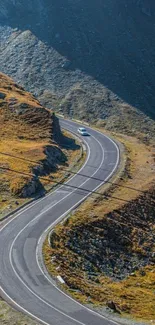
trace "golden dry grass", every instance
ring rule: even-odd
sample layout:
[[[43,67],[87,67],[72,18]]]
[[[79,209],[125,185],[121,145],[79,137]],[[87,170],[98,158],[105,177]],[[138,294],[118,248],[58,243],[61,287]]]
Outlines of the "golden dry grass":
[[[121,181],[120,179],[113,182],[115,186],[115,183],[125,187],[118,186],[120,187],[114,187],[114,190],[111,190],[111,194],[119,198],[130,201],[131,200],[136,199],[139,194],[138,192],[133,190],[129,189],[130,187],[136,190],[147,190],[150,186],[155,180],[155,176],[154,169],[155,171],[154,156],[154,148],[150,146],[150,147],[142,143],[136,138],[122,135],[115,135],[116,139],[118,139],[125,146],[126,150],[126,154],[128,158],[128,171],[130,175],[130,178],[126,177],[126,174]],[[93,203],[93,207],[91,204],[91,200],[84,203],[81,207],[78,212],[79,213],[83,211],[88,211],[93,209],[98,214],[103,213],[103,207],[104,209],[104,215],[112,210],[120,208],[122,205],[121,201],[110,198],[102,204],[103,202],[102,198],[97,198]],[[104,193],[104,187],[103,190]]]
[[[60,149],[59,145],[55,141],[53,135],[55,129],[54,118],[50,110],[44,108],[40,104],[32,95],[19,86],[10,78],[1,73],[0,74],[0,93],[6,96],[0,100],[0,166],[2,167],[9,168],[18,172],[22,172],[31,174],[26,176],[2,170],[0,172],[0,213],[5,210],[7,206],[16,207],[15,201],[18,199],[18,204],[23,203],[23,199],[18,197],[21,192],[23,187],[31,180],[34,167],[38,166],[48,158],[44,149],[53,147],[63,152],[66,157],[66,168],[68,169],[75,163],[76,157],[80,157],[81,153],[79,147],[75,150]],[[60,160],[59,169],[54,173],[48,175],[59,181],[67,173],[63,171],[63,165]],[[42,184],[48,188],[53,185],[41,180]],[[13,198],[12,194],[16,195],[18,198]],[[15,157],[18,157],[22,159],[16,159]],[[7,155],[3,155],[3,153],[7,153]]]
[[[25,100],[27,104],[34,105],[34,104],[39,107],[41,107],[41,106],[38,100],[32,96],[33,95],[27,92],[20,86],[15,83],[12,78],[9,77],[2,73],[0,73],[0,92],[1,92],[5,93],[6,97],[6,100],[8,100],[13,97],[17,99],[21,102],[25,102]]]
[[[17,325],[39,325],[39,323],[29,317],[18,311],[17,311],[9,306],[6,302],[0,299],[0,324],[3,325],[10,325],[8,324]]]
[[[50,144],[51,136],[49,130],[50,122],[52,125],[52,121],[50,118],[49,112],[42,108],[38,101],[30,94],[24,91],[20,86],[16,85],[12,79],[0,73],[0,92],[5,95],[5,98],[0,100],[0,165],[3,167],[14,169],[20,172],[32,172],[32,167],[36,166],[30,162],[13,158],[10,155],[18,156],[24,159],[36,160],[38,162],[46,158],[44,153],[44,149],[47,144]],[[9,187],[12,193],[17,193],[27,182],[31,177],[16,176],[18,175],[5,171],[0,174],[1,195],[2,201],[6,189],[7,194]],[[20,104],[24,104],[25,110],[24,114],[18,114],[18,110],[20,111]],[[2,204],[2,206],[7,205],[7,200]],[[8,156],[1,154],[7,152]],[[45,119],[42,124],[41,118]],[[37,119],[35,124],[35,114]],[[42,117],[40,113],[44,113]],[[43,132],[44,137],[41,136]]]
[[[66,244],[68,239],[67,234],[70,230],[82,227],[93,224],[94,220],[101,222],[106,222],[107,214],[113,211],[121,211],[125,204],[121,201],[110,198],[106,200],[102,197],[95,198],[90,198],[78,208],[72,217],[63,224],[57,225],[55,229],[56,237],[54,241],[55,247],[50,248],[47,241],[44,243],[43,252],[46,266],[49,272],[55,276],[59,273],[66,279],[68,285],[64,287],[74,297],[85,303],[91,302],[97,305],[101,306],[112,300],[121,311],[122,315],[135,317],[140,320],[142,319],[153,324],[155,323],[155,297],[154,293],[155,287],[155,269],[154,265],[150,265],[143,268],[143,270],[135,271],[133,275],[129,276],[125,279],[115,282],[110,278],[101,273],[96,277],[95,281],[90,279],[80,265],[81,258],[80,255],[76,254],[71,250],[67,248]],[[108,193],[114,196],[130,201],[135,200],[139,197],[140,193],[126,187],[146,191],[153,185],[155,180],[154,167],[154,148],[147,146],[139,140],[133,137],[124,136],[115,134],[118,140],[123,143],[126,149],[127,161],[126,173],[119,179],[117,175],[113,180],[114,184],[122,185],[123,187],[112,186]],[[133,250],[136,252],[138,248],[137,241],[135,241],[135,248],[133,244]],[[57,256],[57,259],[51,263],[51,256]],[[104,186],[100,191],[104,194]],[[133,235],[136,240],[136,231]],[[72,292],[72,288],[78,290]],[[55,268],[60,267],[59,271]],[[125,156],[121,158],[126,159]],[[77,262],[79,262],[76,268]]]

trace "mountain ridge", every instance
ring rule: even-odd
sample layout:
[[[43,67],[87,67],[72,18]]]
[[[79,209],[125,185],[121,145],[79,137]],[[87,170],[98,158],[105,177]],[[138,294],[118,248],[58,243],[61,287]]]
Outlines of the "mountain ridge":
[[[1,23],[11,27],[1,27],[0,63],[2,71],[11,75],[28,89],[35,93],[47,105],[63,112],[69,116],[79,117],[91,121],[104,120],[108,128],[111,123],[113,128],[124,132],[137,129],[141,132],[153,134],[154,130],[151,119],[155,118],[154,106],[155,74],[153,59],[155,54],[154,39],[155,26],[154,21],[154,11],[155,5],[153,1],[138,0],[126,1],[119,0],[116,4],[115,0],[93,1],[62,1],[54,2],[37,0],[32,4],[29,0],[25,6],[23,1],[2,2],[3,6],[0,10]],[[132,110],[130,115],[123,109],[123,115],[125,127],[124,131],[122,124],[122,103],[127,105],[127,111]],[[135,112],[136,118],[132,119],[133,110]],[[136,124],[137,117],[141,126]],[[15,32],[18,36],[15,40]],[[85,95],[80,89],[84,89]]]

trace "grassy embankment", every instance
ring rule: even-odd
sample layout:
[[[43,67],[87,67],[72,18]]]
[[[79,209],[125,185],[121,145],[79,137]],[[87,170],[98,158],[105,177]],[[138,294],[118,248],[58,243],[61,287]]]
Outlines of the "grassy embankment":
[[[78,141],[71,139],[72,136],[66,132],[62,135],[57,121],[52,114],[50,110],[44,108],[40,104],[30,93],[26,92],[11,79],[3,74],[0,74],[0,162],[0,167],[9,168],[18,172],[15,173],[0,169],[0,218],[18,206],[24,203],[34,196],[35,194],[23,198],[22,192],[24,187],[32,182],[33,178],[32,174],[36,173],[42,190],[49,190],[55,183],[60,181],[68,175],[67,171],[75,166],[80,165],[85,158],[82,154]],[[22,172],[29,174],[27,175],[17,174]],[[61,137],[60,141],[56,140]],[[2,153],[7,153],[7,155],[1,154]],[[14,158],[18,157],[22,159]]]
[[[24,91],[21,87],[14,83],[12,79],[2,74],[0,74],[0,166],[29,174],[26,176],[0,169],[0,218],[18,206],[32,198],[22,198],[20,194],[24,186],[31,181],[32,175],[34,168],[41,168],[45,169],[45,173],[44,178],[37,176],[45,190],[50,190],[51,187],[55,185],[55,181],[62,181],[70,176],[70,170],[76,171],[83,162],[85,158],[85,154],[81,149],[78,140],[74,140],[69,132],[63,132],[62,144],[54,138],[54,132],[61,133],[57,125],[55,131],[54,121],[50,111],[43,108],[37,100],[30,94]],[[4,301],[0,299],[0,324],[6,324],[35,325],[37,323],[21,313],[14,310]],[[46,169],[46,163],[50,158],[52,159],[51,164],[48,164],[49,167],[54,166],[54,170]],[[51,155],[47,156],[46,149],[50,150]],[[7,155],[3,155],[2,153],[7,153]],[[20,157],[19,159],[12,156]]]
[[[111,197],[107,199],[93,196],[74,212],[73,216],[62,224],[56,226],[51,242],[52,246],[50,248],[46,240],[43,249],[45,263],[49,272],[54,276],[59,274],[65,279],[66,285],[63,287],[74,297],[85,303],[91,303],[101,307],[108,304],[109,301],[113,301],[123,316],[131,316],[137,319],[147,321],[153,324],[155,319],[155,298],[154,294],[155,286],[155,269],[153,259],[155,246],[154,243],[155,234],[154,211],[154,183],[155,179],[154,170],[155,155],[154,154],[154,148],[141,142],[133,137],[118,135],[114,136],[125,145],[126,151],[122,158],[126,161],[125,172],[113,179],[114,185],[107,192]],[[126,203],[112,198],[112,196],[126,200]],[[100,191],[104,194],[104,186]],[[143,192],[131,190],[136,189]]]

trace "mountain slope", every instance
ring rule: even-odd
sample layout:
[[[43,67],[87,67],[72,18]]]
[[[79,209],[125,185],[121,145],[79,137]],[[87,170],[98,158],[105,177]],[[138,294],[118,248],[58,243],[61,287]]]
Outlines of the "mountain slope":
[[[65,113],[90,120],[97,119],[108,119],[107,128],[118,129],[124,132],[128,132],[132,129],[149,134],[154,132],[153,124],[148,118],[154,119],[155,115],[154,108],[155,78],[154,57],[155,53],[154,40],[155,27],[154,20],[155,1],[137,0],[117,1],[113,0],[81,1],[69,0],[65,2],[61,0],[57,1],[41,0],[29,1],[25,4],[24,0],[12,1],[3,1],[0,11],[1,23],[6,26],[16,27],[24,32],[13,31],[1,27],[0,65],[3,72],[7,72],[21,82],[28,89],[40,96],[42,101],[54,105],[58,109],[62,109]],[[28,28],[32,33],[26,32]]]
[[[18,85],[11,79],[5,75],[0,74],[0,201],[3,205],[9,198],[11,194],[20,197],[30,197],[36,193],[36,191],[43,189],[44,184],[42,184],[38,177],[40,175],[46,175],[58,165],[62,164],[67,159],[56,141],[62,139],[62,135],[59,126],[58,120],[52,112],[46,109],[30,94],[24,91],[24,89]],[[11,173],[8,169],[12,169]]]
[[[60,274],[65,282],[64,289],[75,298],[78,299],[84,303],[96,306],[98,311],[104,314],[105,311],[104,306],[108,306],[115,311],[120,311],[122,315],[127,314],[147,323],[155,318],[155,308],[154,310],[155,298],[154,294],[155,286],[155,210],[155,175],[154,170],[155,162],[154,147],[149,146],[142,143],[134,137],[129,137],[125,135],[121,135],[117,139],[125,145],[126,150],[121,157],[125,164],[123,169],[113,178],[112,183],[104,185],[100,190],[101,195],[94,195],[77,208],[72,215],[68,215],[64,222],[57,225],[51,235],[50,248],[48,239],[44,245],[44,260],[49,271],[55,279]],[[118,322],[125,324],[122,318]],[[130,319],[127,320],[131,324]]]

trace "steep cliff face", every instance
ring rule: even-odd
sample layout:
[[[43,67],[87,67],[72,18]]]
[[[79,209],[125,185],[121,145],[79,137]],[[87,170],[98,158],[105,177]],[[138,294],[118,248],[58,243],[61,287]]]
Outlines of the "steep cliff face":
[[[21,78],[24,85],[41,96],[51,104],[56,95],[55,103],[59,106],[61,98],[69,95],[69,106],[67,96],[67,105],[62,104],[62,109],[68,114],[80,115],[82,117],[97,118],[106,118],[113,115],[115,120],[114,124],[117,125],[116,116],[118,117],[118,103],[125,102],[138,109],[140,118],[142,112],[151,118],[155,118],[154,107],[155,79],[154,57],[155,53],[154,41],[155,27],[154,21],[155,13],[155,2],[143,0],[117,0],[85,0],[51,1],[47,0],[23,1],[3,1],[0,10],[1,22],[14,28],[18,28],[24,31],[28,29],[34,34],[26,38],[30,50],[25,52],[25,43],[26,37],[25,32],[15,39],[13,34],[12,39],[8,38],[4,32],[3,36],[0,57],[1,69],[14,76],[17,80]],[[80,82],[85,84],[87,98],[91,97],[91,103],[83,104],[82,95],[78,93],[79,103],[75,110],[70,106],[75,106],[75,96],[71,96],[73,85]],[[21,63],[31,67],[31,71],[28,78],[25,72],[25,66],[21,72]],[[35,37],[41,41],[38,56],[34,58],[34,54],[39,49]],[[11,65],[7,65],[8,57],[14,66],[14,72]],[[117,95],[115,104],[110,97],[114,98],[113,94]],[[103,97],[98,93],[98,88],[102,89]],[[92,96],[90,89],[96,90]],[[112,110],[116,107],[116,113]],[[13,55],[16,50],[17,56]],[[86,106],[89,106],[90,113]]]

